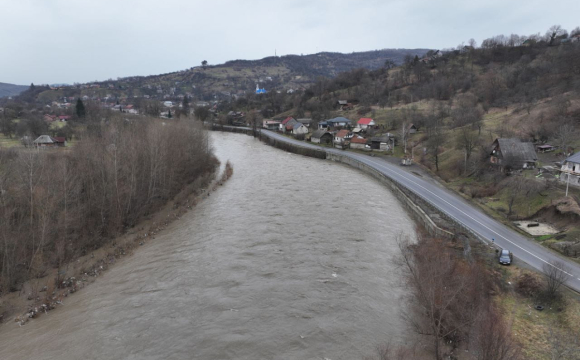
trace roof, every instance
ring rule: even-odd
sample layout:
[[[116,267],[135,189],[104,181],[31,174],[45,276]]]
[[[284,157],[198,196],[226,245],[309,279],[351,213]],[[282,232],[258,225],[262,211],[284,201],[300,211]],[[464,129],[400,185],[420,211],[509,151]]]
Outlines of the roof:
[[[48,135],[42,135],[32,142],[35,144],[51,144],[55,143],[54,139],[52,138]]]
[[[537,156],[533,144],[529,142],[522,142],[518,139],[514,138],[497,138],[494,144],[497,142],[502,155],[505,161],[537,161]]]
[[[329,132],[325,129],[320,129],[313,132],[311,137],[314,138],[320,138],[326,134],[332,136],[330,132]]]
[[[349,130],[342,130],[338,131],[335,135],[335,137],[342,138],[343,138],[347,135],[349,134]]]
[[[294,119],[293,117],[287,117],[286,119],[282,121],[282,124],[285,125],[291,120],[295,120]]]
[[[372,142],[379,142],[388,143],[389,141],[389,136],[385,135],[381,136],[373,137],[371,139]]]
[[[299,122],[305,124],[309,124],[313,121],[312,120],[311,118],[301,118],[296,120]]]
[[[291,126],[295,129],[299,128],[300,127],[305,125],[301,124],[303,123],[297,122],[292,125]]]
[[[346,105],[348,104],[347,100],[338,100],[338,104],[342,105]]]
[[[64,120],[62,119],[67,120],[71,118],[71,116],[67,115],[62,115],[58,117],[60,118],[58,119]]]
[[[553,148],[554,146],[547,144],[543,145],[540,145],[536,147],[539,149],[546,149]]]
[[[64,143],[66,141],[65,137],[53,137],[51,138],[55,141],[54,142],[60,143]]]
[[[337,117],[326,121],[328,123],[338,123],[342,122],[349,123],[352,121],[348,119],[343,117]]]
[[[367,139],[355,136],[349,141],[352,143],[356,143],[365,144],[367,143]]]
[[[580,163],[580,152],[576,152],[576,153],[565,159],[565,162],[569,162]]]
[[[358,124],[365,125],[369,125],[372,121],[373,123],[373,119],[371,118],[361,118],[358,122]]]

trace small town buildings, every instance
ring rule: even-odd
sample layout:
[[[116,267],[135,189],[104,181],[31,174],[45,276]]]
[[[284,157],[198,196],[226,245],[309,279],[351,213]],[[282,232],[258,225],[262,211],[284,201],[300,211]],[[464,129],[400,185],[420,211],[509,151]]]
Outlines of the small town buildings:
[[[411,134],[413,134],[417,132],[418,131],[418,127],[416,125],[412,124],[410,124],[408,129],[408,133]]]
[[[355,136],[350,139],[350,148],[355,149],[365,149],[367,144],[367,139],[357,136]]]
[[[292,117],[288,117],[282,121],[279,126],[279,130],[283,132],[286,128],[289,122],[293,121],[297,121]]]
[[[386,151],[390,150],[390,146],[389,144],[390,138],[387,134],[382,136],[372,137],[370,140],[370,145],[372,150],[381,151]]]
[[[279,127],[281,123],[280,121],[272,120],[263,120],[263,128],[274,131],[279,129]]]
[[[342,110],[349,110],[353,109],[353,107],[351,103],[347,103],[349,102],[346,100],[338,100],[336,104],[339,109]]]
[[[328,129],[328,125],[329,126],[327,122],[325,121],[323,121],[318,123],[318,129]]]
[[[33,141],[33,145],[37,147],[62,147],[66,146],[66,141],[64,137],[51,137],[48,135],[42,135],[37,138],[37,139]]]
[[[64,122],[68,121],[69,119],[70,121],[71,116],[67,115],[60,115],[62,116],[58,116],[59,121]]]
[[[564,160],[561,169],[560,181],[567,183],[568,185],[579,186],[580,188],[580,152],[577,152]]]
[[[338,117],[331,119],[326,121],[326,122],[330,127],[337,128],[347,127],[351,126],[351,120],[347,119],[343,117]]]
[[[497,138],[492,145],[492,151],[490,155],[490,162],[494,165],[498,166],[503,170],[507,168],[512,169],[524,169],[535,168],[537,160],[537,156],[533,144],[529,142],[522,142],[518,139],[514,138]]]
[[[291,125],[292,127],[291,133],[295,135],[305,134],[308,133],[308,128],[303,124],[297,121],[296,121]]]
[[[311,122],[312,124],[312,119],[310,118],[300,118],[296,120],[301,123],[308,128],[310,128]]]
[[[376,123],[375,122],[372,118],[361,118],[357,123],[357,127],[362,129],[364,130],[370,127],[375,126]]]
[[[163,105],[166,107],[173,107],[173,105],[172,101],[166,101],[162,103],[164,104]]]
[[[544,145],[540,145],[536,146],[536,150],[541,153],[553,151],[555,150],[555,147],[551,145],[547,144],[542,144]]]
[[[333,135],[325,129],[318,129],[312,133],[311,140],[312,143],[327,144],[331,144],[333,140]]]
[[[347,136],[349,135],[350,131],[344,129],[339,131],[334,135],[334,146],[340,148],[344,148],[347,143]]]

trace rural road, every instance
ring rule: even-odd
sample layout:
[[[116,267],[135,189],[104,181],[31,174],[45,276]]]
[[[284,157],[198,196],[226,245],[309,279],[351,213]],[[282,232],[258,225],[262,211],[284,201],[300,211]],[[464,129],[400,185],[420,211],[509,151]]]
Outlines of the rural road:
[[[574,262],[561,257],[489,216],[478,208],[436,182],[423,179],[411,173],[407,168],[392,164],[382,159],[352,152],[329,148],[324,148],[300,141],[294,140],[271,131],[261,129],[263,135],[303,147],[316,149],[352,158],[374,168],[416,194],[479,236],[489,241],[493,238],[499,247],[512,251],[515,257],[541,272],[544,263],[564,262],[567,266],[566,272],[569,276],[566,285],[580,293],[580,265]]]

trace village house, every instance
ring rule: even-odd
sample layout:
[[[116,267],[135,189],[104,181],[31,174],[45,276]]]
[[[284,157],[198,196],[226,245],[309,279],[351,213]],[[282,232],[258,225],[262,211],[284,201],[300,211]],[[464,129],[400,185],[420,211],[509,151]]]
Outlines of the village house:
[[[364,130],[368,128],[369,127],[375,126],[375,124],[376,124],[374,120],[370,118],[361,118],[357,123],[357,127]]]
[[[580,152],[577,152],[564,160],[561,169],[560,181],[574,186],[580,186]]]
[[[305,134],[308,133],[308,128],[301,123],[297,121],[294,124],[293,122],[291,133],[295,135]]]
[[[372,150],[381,151],[387,151],[391,149],[389,143],[391,139],[388,135],[384,135],[382,136],[372,137],[370,140],[370,145]]]
[[[548,152],[555,150],[555,147],[551,145],[547,144],[542,144],[544,145],[537,145],[536,147],[536,151],[539,152],[543,153]]]
[[[348,146],[348,140],[347,136],[349,135],[350,131],[348,130],[339,130],[334,136],[334,145],[335,147],[343,149],[347,144]]]
[[[417,132],[418,131],[418,127],[416,125],[412,124],[410,124],[408,129],[408,133],[411,134],[413,134]]]
[[[346,100],[338,100],[336,104],[337,108],[344,111],[345,110],[351,110],[353,109],[353,105]]]
[[[325,121],[323,121],[318,123],[318,129],[328,129],[328,125],[329,126],[327,122]]]
[[[293,121],[297,121],[292,117],[288,117],[282,121],[279,126],[280,131],[284,131],[289,122]]]
[[[37,139],[33,141],[34,146],[39,147],[62,147],[66,146],[66,141],[64,137],[51,137],[48,135],[42,135],[37,138]]]
[[[350,148],[355,149],[365,149],[367,144],[367,139],[357,136],[355,136],[350,139]]]
[[[343,117],[337,117],[326,121],[327,125],[334,128],[350,127],[351,125],[351,120],[347,119]]]
[[[333,140],[333,135],[325,129],[318,129],[312,133],[311,140],[312,143],[327,144],[331,144]]]
[[[308,128],[310,128],[311,122],[312,124],[312,119],[310,118],[301,118],[296,120],[301,123]]]
[[[503,170],[507,168],[512,169],[526,169],[535,168],[537,160],[537,156],[533,144],[529,142],[522,142],[518,139],[514,138],[497,138],[492,145],[492,151],[490,155],[490,162]]]
[[[272,120],[263,120],[263,128],[274,131],[279,129],[279,127],[281,123],[280,121]]]

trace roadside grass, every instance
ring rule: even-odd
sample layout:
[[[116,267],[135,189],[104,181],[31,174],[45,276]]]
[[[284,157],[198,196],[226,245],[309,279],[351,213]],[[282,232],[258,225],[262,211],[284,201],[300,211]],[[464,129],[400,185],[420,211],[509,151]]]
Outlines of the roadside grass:
[[[14,147],[22,145],[21,144],[18,138],[14,137],[10,138],[2,134],[0,136],[0,147],[7,148]]]
[[[515,338],[523,346],[524,359],[550,359],[549,352],[551,348],[550,339],[550,328],[556,328],[566,331],[580,331],[580,303],[576,295],[564,289],[564,308],[546,306],[543,311],[539,311],[534,308],[536,304],[534,299],[518,294],[515,290],[499,294],[497,301],[502,310]],[[514,266],[507,270],[506,279],[515,287],[518,277],[522,274],[532,272]]]

